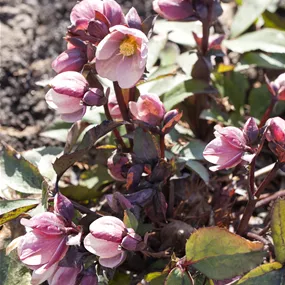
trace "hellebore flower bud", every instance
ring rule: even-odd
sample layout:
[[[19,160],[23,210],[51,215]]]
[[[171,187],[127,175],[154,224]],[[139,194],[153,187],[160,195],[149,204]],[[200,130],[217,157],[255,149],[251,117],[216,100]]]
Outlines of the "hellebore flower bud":
[[[249,118],[246,122],[243,128],[243,132],[247,140],[247,143],[250,145],[254,144],[256,141],[259,135],[259,130],[257,125],[254,119],[253,118]]]
[[[112,178],[118,181],[124,181],[127,179],[123,176],[122,175],[122,167],[128,163],[129,161],[128,157],[123,154],[119,153],[116,152],[118,151],[114,151],[111,157],[109,157],[107,162],[108,170],[109,174],[113,177]]]
[[[122,116],[120,110],[115,94],[111,94],[108,98],[108,108],[110,113],[112,117],[112,119],[122,120]]]
[[[137,102],[129,102],[129,105],[130,111],[134,117],[138,120],[144,121],[145,122],[151,125],[156,126],[160,124],[166,112],[163,104],[159,98],[156,94],[146,94],[140,96]]]
[[[86,52],[82,51],[82,49],[78,48],[73,48],[65,51],[58,56],[52,63],[52,67],[55,72],[60,73],[67,71],[77,71],[79,72],[87,62],[87,57]]]
[[[247,138],[244,132],[239,129],[235,127],[226,127],[218,129],[215,133],[216,138],[209,143],[206,147],[203,153],[205,159],[212,163],[217,164],[217,166],[213,166],[208,169],[215,171],[236,166],[242,161],[246,151],[251,150],[247,143]],[[246,160],[249,161],[254,157],[252,156],[247,156]]]
[[[285,100],[285,73],[279,75],[277,79],[274,81],[269,83],[267,81],[268,87],[271,93],[275,96],[277,95],[277,99],[280,100]]]
[[[131,28],[133,28],[141,30],[142,26],[142,23],[140,18],[138,14],[136,9],[133,6],[126,15],[125,17],[128,25]]]
[[[103,93],[100,89],[96,88],[89,88],[89,84],[82,74],[74,71],[68,71],[59,74],[52,80],[50,84],[52,88],[46,95],[46,100],[49,107],[56,110],[61,114],[61,118],[65,121],[70,122],[74,122],[81,119],[84,115],[86,111],[86,105],[91,106],[98,106],[102,105],[106,103],[106,99],[103,95]]]
[[[87,250],[92,253],[99,256],[99,263],[103,266],[110,268],[118,267],[126,258],[126,252],[123,247],[122,243],[125,237],[129,234],[131,234],[131,237],[125,240],[124,244],[133,251],[136,247],[135,245],[142,241],[139,235],[135,235],[133,229],[127,229],[122,221],[115,217],[109,216],[104,216],[94,221],[89,227],[90,233],[85,237],[84,241],[84,245]]]
[[[110,33],[101,41],[97,47],[96,54],[96,69],[99,75],[112,81],[118,81],[119,86],[122,88],[132,88],[141,78],[145,69],[148,51],[148,47],[147,46],[148,40],[146,36],[142,31],[121,25],[117,25],[109,29],[111,33]]]
[[[268,129],[265,135],[269,143],[269,146],[272,152],[276,155],[278,159],[281,163],[285,163],[285,120],[279,117],[275,117],[275,118],[270,119],[267,121]]]
[[[60,193],[57,193],[54,198],[54,212],[58,214],[66,219],[66,221],[70,222],[72,219],[74,215],[74,209],[73,205],[70,200]]]
[[[180,114],[177,109],[169,111],[164,115],[163,122],[163,127],[162,132],[164,133],[168,133],[178,122],[181,118],[183,114],[182,111]]]
[[[98,88],[90,88],[90,90],[85,93],[82,100],[85,105],[90,106],[101,106],[107,103],[107,99],[104,95],[103,91]]]
[[[193,7],[191,1],[187,0],[156,0],[154,1],[153,2],[153,7],[154,11],[160,15],[162,17],[169,20],[181,20],[191,16],[193,13]]]

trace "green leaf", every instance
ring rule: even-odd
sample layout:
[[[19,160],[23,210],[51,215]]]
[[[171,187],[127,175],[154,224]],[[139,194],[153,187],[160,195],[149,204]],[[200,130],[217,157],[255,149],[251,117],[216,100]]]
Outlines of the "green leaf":
[[[21,154],[16,151],[10,146],[3,143],[3,153],[0,159],[0,171],[1,183],[2,183],[15,190],[23,193],[32,194],[40,194],[42,190],[42,184],[45,180],[40,173],[36,166],[31,163],[24,158]]]
[[[285,32],[274,29],[266,28],[260,30],[245,34],[235,39],[229,40],[224,40],[222,44],[227,48],[239,53],[243,53],[254,50],[260,50],[271,53],[285,53]]]
[[[190,274],[185,271],[181,269],[176,267],[177,268],[172,269],[168,276],[167,277],[165,283],[165,285],[179,285],[177,284],[186,285],[193,285],[192,278],[191,280]]]
[[[168,38],[169,40],[182,45],[192,46],[196,46],[196,43],[192,34],[192,31],[196,33],[197,34],[201,34],[202,32],[202,26],[198,21],[196,22],[182,22],[161,20],[157,20],[155,23],[154,28],[154,32],[158,34],[168,34]]]
[[[53,125],[49,126],[45,131],[40,134],[42,136],[58,140],[58,141],[65,142],[68,134],[68,131],[72,125],[71,123],[64,122],[60,120],[55,122],[54,121]]]
[[[264,83],[263,85],[257,88],[253,88],[250,92],[249,96],[250,114],[254,117],[258,119],[261,119],[270,103],[271,97],[270,99],[270,94],[266,85]]]
[[[65,196],[72,200],[79,202],[87,202],[101,197],[104,193],[101,192],[103,191],[98,191],[98,189],[94,188],[90,188],[92,189],[83,186],[77,185],[78,186],[71,185],[63,188],[60,188],[60,192]]]
[[[129,274],[127,274],[123,272],[116,271],[116,272],[113,278],[108,283],[108,285],[118,285],[116,284],[125,285],[129,285],[131,282],[131,275]]]
[[[36,207],[39,203],[39,201],[34,199],[20,199],[18,200],[4,200],[0,201],[0,225],[1,225],[11,220],[16,218],[23,213],[24,213]]]
[[[198,174],[201,178],[206,184],[209,184],[210,178],[209,172],[206,167],[205,167],[199,162],[192,160],[188,160],[186,163],[186,167]]]
[[[146,283],[147,281],[149,285],[160,285],[164,284],[164,282],[167,276],[167,273],[157,272],[153,272],[148,274],[147,274],[144,279],[145,279]]]
[[[188,51],[179,55],[177,61],[179,65],[185,73],[185,74],[190,75],[193,67],[196,62],[197,62],[198,58],[197,53],[189,53],[189,51]]]
[[[281,263],[285,263],[285,200],[277,200],[274,207],[271,222],[272,237],[273,239],[276,257],[276,260],[280,262]]]
[[[241,64],[245,64],[252,65],[263,68],[271,69],[275,69],[280,70],[278,69],[284,70],[285,68],[285,54],[275,54],[273,53],[269,55],[263,53],[251,52],[242,56],[241,60]]]
[[[22,263],[21,263],[17,260],[15,255],[12,259],[11,254],[9,256],[5,256],[5,254],[4,250],[1,250],[0,253],[0,283],[4,285],[30,285],[31,283],[31,277],[30,270]]]
[[[231,27],[231,38],[236,37],[248,29],[255,21],[266,9],[268,5],[273,1],[271,0],[244,0],[242,4],[238,9],[237,13],[234,17]]]
[[[180,53],[180,50],[177,44],[169,42],[168,42],[160,53],[159,58],[160,56],[160,65],[162,66],[166,66],[174,64],[177,62],[177,59]]]
[[[213,93],[213,91],[206,82],[199,80],[191,79],[183,82],[179,84],[172,89],[164,95],[164,104],[166,109],[169,110],[174,106],[181,102],[185,99],[195,94]]]
[[[262,250],[263,248],[263,244],[258,242],[251,242],[243,238],[228,231],[228,230],[216,227],[209,227],[200,229],[193,233],[187,241],[186,246],[186,258],[195,268],[210,278],[218,280],[228,279],[241,274],[252,269],[262,262],[265,254]]]
[[[285,268],[281,269],[283,265],[277,262],[273,262],[273,263],[266,264],[262,264],[262,265],[252,270],[240,279],[236,284],[237,285],[268,285],[266,284],[274,285],[278,285],[282,284],[282,280],[284,281],[285,272]]]
[[[285,21],[284,17],[283,17],[277,13],[272,13],[267,10],[262,15],[264,22],[264,26],[269,28],[273,28],[283,30],[285,29]]]
[[[232,72],[229,76],[225,75],[224,78],[224,96],[229,98],[230,102],[234,105],[235,108],[237,113],[240,113],[240,108],[244,105],[245,101],[246,91],[248,89],[249,85],[248,80],[243,74],[236,72]]]
[[[137,230],[138,226],[138,221],[132,212],[128,210],[125,210],[124,212],[124,216],[123,221],[125,225],[127,228],[131,228],[135,231]]]
[[[105,135],[114,129],[124,124],[124,122],[103,121],[100,125],[97,125],[88,130],[85,134],[82,141],[78,146],[74,152],[67,154],[65,154],[55,160],[54,165],[54,169],[59,177],[61,177],[64,172],[77,161],[81,159],[84,154],[88,152],[97,141],[98,140]]]
[[[186,160],[204,160],[203,153],[204,150],[207,144],[200,140],[191,140],[179,151],[179,155],[183,157]]]

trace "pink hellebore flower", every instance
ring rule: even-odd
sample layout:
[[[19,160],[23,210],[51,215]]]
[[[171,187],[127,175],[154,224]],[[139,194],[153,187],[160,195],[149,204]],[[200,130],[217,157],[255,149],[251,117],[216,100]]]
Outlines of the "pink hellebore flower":
[[[126,259],[127,253],[124,249],[133,251],[137,250],[137,246],[141,241],[141,237],[135,234],[134,230],[130,228],[126,228],[123,222],[119,219],[115,217],[109,216],[104,216],[94,221],[90,226],[90,233],[85,237],[84,241],[84,245],[87,250],[92,253],[99,256],[99,263],[103,266],[110,268],[113,268],[119,266]]]
[[[219,170],[233,167],[237,165],[244,160],[251,161],[254,155],[246,155],[245,157],[245,152],[252,150],[248,145],[248,138],[246,133],[239,129],[235,127],[225,127],[223,128],[217,128],[215,134],[216,138],[209,143],[206,147],[203,153],[205,159],[208,161],[217,165],[209,168],[210,170],[215,171]]]
[[[129,107],[130,111],[135,118],[139,120],[143,121],[151,125],[156,126],[160,124],[166,112],[164,106],[159,97],[155,94],[145,94],[140,96],[137,102],[129,102]]]
[[[154,0],[153,3],[153,8],[155,12],[156,12],[162,17],[169,20],[181,20],[191,16],[193,13],[192,1],[190,0]]]
[[[84,115],[86,111],[86,106],[100,106],[106,103],[107,100],[103,93],[100,89],[96,88],[90,88],[84,76],[77,72],[73,71],[68,71],[59,74],[52,80],[50,84],[52,88],[48,92],[45,98],[49,107],[56,110],[61,114],[61,118],[65,121],[70,122],[74,122],[81,119]]]
[[[265,135],[269,143],[269,146],[273,153],[276,155],[278,159],[281,163],[285,163],[285,120],[279,117],[275,117],[275,118],[270,119],[267,121],[268,129]]]
[[[145,34],[139,30],[121,25],[118,25],[110,28],[110,33],[98,45],[96,53],[96,69],[99,75],[114,81],[118,81],[119,86],[122,88],[131,88],[140,80],[144,72],[146,64],[148,49],[147,44],[148,40]]]
[[[64,257],[68,249],[67,240],[69,235],[72,231],[71,227],[66,227],[66,221],[60,216],[50,212],[46,212],[35,216],[29,220],[25,219],[21,219],[21,224],[32,229],[23,236],[18,246],[18,253],[20,260],[30,268],[34,270],[32,277],[32,284],[34,285],[39,284],[46,280],[53,275],[58,266],[58,262]]]
[[[285,100],[285,73],[279,75],[277,79],[274,81],[270,83],[271,89],[272,87],[275,92],[275,93],[277,96],[278,100]]]

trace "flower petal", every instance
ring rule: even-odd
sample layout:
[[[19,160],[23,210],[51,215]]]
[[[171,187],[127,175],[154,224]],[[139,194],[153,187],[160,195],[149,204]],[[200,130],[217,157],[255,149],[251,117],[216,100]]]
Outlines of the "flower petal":
[[[111,258],[99,258],[99,263],[103,266],[110,268],[114,268],[118,266],[124,262],[127,256],[127,252],[124,251],[119,254]]]

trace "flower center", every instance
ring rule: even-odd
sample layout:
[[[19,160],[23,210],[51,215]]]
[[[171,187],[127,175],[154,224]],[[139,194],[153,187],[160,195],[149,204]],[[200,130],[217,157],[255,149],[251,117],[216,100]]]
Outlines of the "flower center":
[[[133,36],[127,36],[127,38],[123,40],[123,41],[120,45],[120,53],[123,55],[128,57],[134,55],[137,49],[137,45],[136,40]]]

